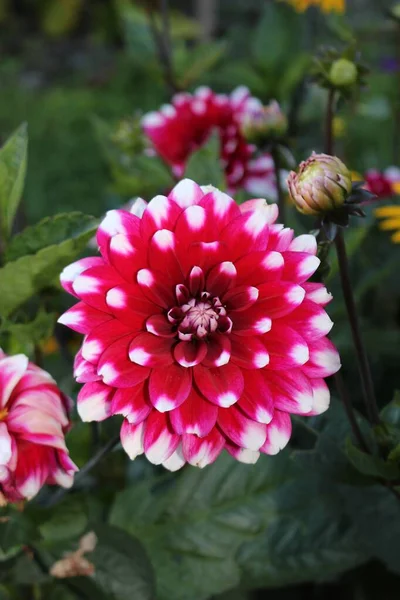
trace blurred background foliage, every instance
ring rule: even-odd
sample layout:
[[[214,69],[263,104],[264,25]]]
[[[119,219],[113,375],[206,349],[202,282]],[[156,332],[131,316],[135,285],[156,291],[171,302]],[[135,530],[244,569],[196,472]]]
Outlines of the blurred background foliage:
[[[357,600],[398,599],[400,586],[400,526],[393,499],[376,485],[347,490],[349,465],[333,444],[347,436],[335,408],[318,422],[312,418],[308,433],[300,424],[295,431],[294,444],[310,435],[318,450],[299,452],[295,468],[285,452],[276,462],[263,460],[250,470],[226,458],[218,469],[186,473],[178,485],[169,485],[169,477],[139,458],[127,468],[123,453],[113,453],[96,473],[97,482],[106,484],[98,497],[88,493],[94,480],[89,477],[81,491],[88,510],[79,512],[73,531],[39,511],[35,518],[45,544],[41,561],[48,562],[92,524],[104,521],[137,536],[155,561],[161,600],[256,600],[267,597],[276,600],[347,598]],[[134,195],[151,193],[130,164],[123,170],[124,156],[115,154],[115,136],[125,119],[133,120],[170,100],[145,11],[150,2],[122,0],[0,0],[0,137],[2,141],[23,121],[29,122],[29,160],[22,212],[18,216],[18,228],[59,212],[82,210],[98,218],[109,208],[118,207]],[[200,19],[202,1],[170,0],[174,71],[179,87],[191,90],[202,84],[225,93],[242,84],[265,102],[276,97],[288,114],[291,146],[297,162],[323,147],[323,119],[327,93],[310,82],[311,55],[323,44],[341,48],[355,43],[370,71],[367,87],[356,97],[339,105],[335,122],[335,149],[351,169],[358,172],[400,164],[400,23],[390,16],[391,1],[348,0],[346,16],[324,15],[314,8],[301,15],[282,2],[255,0],[218,0],[210,23]],[[386,233],[379,230],[370,204],[366,219],[346,233],[354,287],[380,405],[390,402],[397,383],[400,359],[400,300],[399,253]],[[132,598],[131,563],[120,566],[125,588],[108,589],[104,555],[99,550],[96,566],[101,576],[92,589],[79,580],[71,588],[61,588],[21,557],[13,565],[15,580],[10,588],[7,571],[0,572],[0,598],[40,598],[66,600],[73,598]],[[28,307],[33,318],[30,334],[40,341],[44,364],[67,393],[76,392],[69,366],[80,341],[59,328],[52,337],[53,322],[69,301],[52,285],[42,290],[40,300]],[[353,403],[361,410],[360,386],[334,258],[330,265],[329,285],[335,297],[329,312],[336,324],[332,336],[339,347]],[[68,436],[71,454],[80,466],[86,463],[97,443],[88,426],[78,423]],[[0,542],[8,561],[12,559],[15,531],[11,528]],[[299,233],[309,230],[310,222],[291,211],[288,222]],[[65,501],[65,522],[74,522],[77,494]],[[13,330],[14,351],[26,348],[26,329]],[[101,438],[106,439],[118,430],[118,423],[106,423],[101,426]],[[153,599],[153,590],[141,588],[136,600]],[[184,489],[197,489],[197,494],[188,503]],[[98,539],[114,539],[112,532],[102,530]],[[135,555],[136,548],[126,545],[126,556]],[[393,527],[393,534],[383,539],[380,533]],[[162,528],[167,518],[172,524],[168,533]],[[332,487],[331,473],[341,486]],[[117,551],[112,559],[116,565],[121,560]],[[292,499],[292,478],[298,483]],[[37,308],[45,306],[47,318]],[[213,495],[223,482],[219,497]],[[367,503],[370,513],[359,509]],[[375,552],[368,544],[373,537]],[[199,587],[189,592],[194,581]],[[321,507],[312,504],[317,497]]]

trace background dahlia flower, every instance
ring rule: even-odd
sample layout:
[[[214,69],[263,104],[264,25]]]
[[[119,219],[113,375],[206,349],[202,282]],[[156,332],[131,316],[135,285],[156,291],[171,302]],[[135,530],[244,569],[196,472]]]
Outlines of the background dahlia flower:
[[[324,378],[339,370],[340,362],[336,349],[326,336],[333,324],[322,307],[331,299],[323,284],[306,282],[319,265],[315,238],[308,234],[295,238],[293,231],[275,223],[278,213],[277,204],[267,205],[263,199],[251,200],[239,206],[227,195],[210,186],[201,189],[194,181],[182,180],[167,197],[157,195],[144,208],[141,217],[123,210],[110,211],[96,233],[101,256],[82,259],[66,268],[60,277],[64,288],[81,300],[60,317],[60,322],[86,335],[75,362],[76,380],[85,384],[78,395],[78,410],[83,421],[101,421],[116,413],[125,416],[121,432],[122,445],[132,459],[143,452],[151,462],[175,471],[187,463],[202,467],[214,461],[224,448],[241,462],[256,462],[260,452],[275,454],[287,444],[291,434],[290,414],[315,415],[327,410],[329,402],[329,391]]]
[[[78,469],[70,459],[65,443],[64,434],[69,426],[69,400],[58,388],[55,382],[49,374],[32,363],[23,355],[6,356],[0,349],[0,490],[3,500],[14,502],[34,497],[45,483],[68,487],[72,486],[74,473]]]
[[[373,193],[379,198],[388,198],[400,194],[400,168],[393,166],[381,171],[373,169],[366,171],[364,178],[367,189]]]
[[[150,140],[155,150],[172,168],[175,176],[182,177],[189,157],[207,141],[213,131],[218,130],[221,144],[221,160],[225,171],[228,190],[232,193],[242,188],[250,193],[264,195],[276,200],[276,189],[273,160],[268,153],[255,157],[256,147],[247,142],[242,129],[249,119],[263,109],[261,101],[253,97],[245,86],[239,86],[230,95],[216,94],[208,87],[200,87],[193,93],[178,93],[172,99],[172,103],[164,106],[157,112],[151,112],[143,117],[142,123],[145,134]]]

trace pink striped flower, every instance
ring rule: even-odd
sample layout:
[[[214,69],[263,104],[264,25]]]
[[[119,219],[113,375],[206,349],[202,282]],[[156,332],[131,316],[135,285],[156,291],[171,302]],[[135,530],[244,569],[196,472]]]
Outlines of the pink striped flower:
[[[261,452],[275,454],[287,444],[291,434],[290,414],[315,415],[327,410],[330,393],[324,379],[340,368],[338,352],[326,336],[333,324],[322,307],[331,299],[323,284],[306,282],[318,267],[316,240],[310,234],[294,238],[293,231],[275,223],[278,211],[276,204],[268,205],[263,199],[251,200],[239,206],[227,195],[211,187],[201,188],[192,181],[183,179],[168,196],[156,196],[137,215],[123,210],[110,211],[96,233],[101,256],[83,259],[66,268],[60,277],[64,288],[81,300],[61,317],[60,322],[86,335],[75,363],[76,380],[85,384],[78,395],[78,411],[84,421],[100,421],[119,413],[125,417],[121,432],[122,445],[132,459],[143,452],[151,462],[176,470],[186,462],[202,467],[214,461],[224,448],[242,462],[255,462]]]
[[[205,144],[214,130],[218,131],[221,144],[221,160],[225,171],[228,190],[231,194],[242,187],[250,193],[266,195],[272,199],[276,198],[276,188],[273,162],[270,154],[255,155],[256,148],[247,142],[243,133],[243,129],[250,118],[264,108],[259,100],[251,96],[247,88],[239,87],[232,92],[230,96],[218,94],[206,87],[199,87],[193,95],[186,93],[176,94],[172,99],[172,104],[165,105],[157,112],[148,113],[142,120],[144,132],[150,140],[155,150],[173,169],[174,174],[178,177],[184,176],[186,164],[191,154]]]
[[[45,483],[68,487],[72,486],[74,473],[78,469],[70,458],[65,444],[64,435],[69,426],[69,400],[58,388],[55,382],[49,374],[30,362],[25,355],[6,356],[0,349],[0,492],[3,500],[14,502],[34,497]]]

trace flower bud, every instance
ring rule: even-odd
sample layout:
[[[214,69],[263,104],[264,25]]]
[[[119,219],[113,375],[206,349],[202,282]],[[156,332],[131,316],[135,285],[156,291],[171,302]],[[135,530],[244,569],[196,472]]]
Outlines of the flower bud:
[[[242,121],[241,125],[244,136],[250,141],[256,142],[260,140],[275,139],[279,139],[286,133],[288,124],[286,115],[282,111],[278,102],[274,100],[270,102],[268,106],[255,106],[252,110],[248,110],[242,117]]]
[[[357,66],[351,61],[345,58],[340,58],[332,63],[329,74],[329,79],[332,84],[337,87],[352,86],[357,80],[358,75],[357,70]]]
[[[292,171],[288,178],[288,186],[290,194],[298,210],[304,214],[315,215],[332,211],[342,206],[351,192],[352,188],[351,173],[340,159],[334,156],[313,153],[311,157],[300,164],[298,174]]]

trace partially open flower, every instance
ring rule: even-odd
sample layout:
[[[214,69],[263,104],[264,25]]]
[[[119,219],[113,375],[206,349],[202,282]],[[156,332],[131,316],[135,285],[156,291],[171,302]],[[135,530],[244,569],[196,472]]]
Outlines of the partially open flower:
[[[290,194],[298,210],[304,214],[313,215],[321,215],[339,208],[344,204],[352,189],[351,173],[339,158],[323,154],[313,153],[311,157],[300,164],[298,173],[292,171],[288,178],[288,185]]]
[[[256,198],[238,206],[229,196],[210,186],[202,188],[192,181],[183,179],[167,196],[157,196],[148,203],[140,217],[124,210],[110,211],[98,230],[97,238],[101,256],[83,259],[65,268],[60,278],[64,288],[81,300],[61,317],[60,322],[85,335],[82,347],[75,360],[75,377],[83,386],[78,396],[78,412],[84,421],[101,421],[120,413],[125,417],[121,432],[122,445],[131,458],[143,453],[153,463],[175,471],[187,463],[202,467],[214,461],[224,448],[241,462],[256,462],[260,452],[276,454],[288,443],[291,433],[290,414],[315,415],[328,409],[330,393],[323,379],[340,368],[339,354],[326,336],[333,324],[323,308],[331,298],[322,284],[306,282],[319,266],[315,236],[295,236],[293,231],[276,222],[278,207]]]
[[[58,388],[55,382],[49,374],[30,362],[25,355],[6,356],[0,349],[0,495],[10,502],[16,502],[34,497],[45,483],[68,487],[72,485],[74,472],[78,469],[69,457],[65,443],[64,434],[69,426],[69,400]]]
[[[241,128],[243,133],[248,140],[256,142],[280,139],[286,133],[288,124],[287,117],[282,111],[278,102],[274,100],[270,102],[267,106],[259,106],[249,110],[243,115]]]

